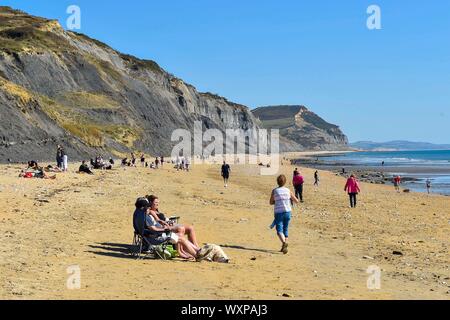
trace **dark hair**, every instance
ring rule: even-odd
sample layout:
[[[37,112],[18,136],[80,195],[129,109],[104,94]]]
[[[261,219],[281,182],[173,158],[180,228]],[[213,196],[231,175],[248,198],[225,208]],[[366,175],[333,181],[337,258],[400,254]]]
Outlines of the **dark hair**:
[[[279,186],[279,187],[283,187],[286,183],[287,180],[285,175],[280,175],[279,177],[278,175],[277,182]]]
[[[138,198],[135,204],[135,206],[137,209],[148,208],[150,205],[149,201],[147,200],[149,199],[143,198]]]
[[[147,195],[146,198],[151,206],[152,204],[153,206],[153,202],[157,199],[159,199],[157,196],[153,195]]]

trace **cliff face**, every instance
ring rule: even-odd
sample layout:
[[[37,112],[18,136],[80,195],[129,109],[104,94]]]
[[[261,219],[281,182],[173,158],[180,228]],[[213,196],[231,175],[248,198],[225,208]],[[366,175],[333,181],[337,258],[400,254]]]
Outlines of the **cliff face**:
[[[303,106],[272,106],[268,107],[262,107],[252,111],[255,116],[260,119],[264,127],[272,129],[280,129],[280,150],[286,152],[291,151],[314,150],[344,150],[349,149],[347,138],[338,126],[328,123],[317,115]]]
[[[204,128],[233,129],[249,129],[258,127],[258,122],[245,106],[232,103],[221,97],[206,93],[199,93],[194,87],[171,75],[162,69],[154,62],[119,53],[106,45],[83,35],[63,30],[58,22],[28,15],[7,7],[0,7],[0,160],[26,161],[30,159],[53,160],[56,144],[64,144],[72,159],[88,158],[98,153],[106,155],[120,155],[128,152],[141,150],[151,154],[170,154],[174,144],[170,141],[173,130],[178,129],[192,130],[195,121],[202,121]]]

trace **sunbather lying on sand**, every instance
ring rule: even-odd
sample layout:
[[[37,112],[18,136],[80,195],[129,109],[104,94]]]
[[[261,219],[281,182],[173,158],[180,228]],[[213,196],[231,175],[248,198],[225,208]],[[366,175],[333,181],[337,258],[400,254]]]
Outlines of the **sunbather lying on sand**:
[[[43,169],[45,170],[43,171],[48,172],[56,173],[60,173],[63,171],[60,168],[52,166],[53,165],[49,165]]]
[[[18,177],[25,178],[32,178],[51,179],[56,179],[56,175],[52,176],[50,176],[45,172],[43,168],[38,166],[36,162],[33,167],[30,167],[25,170],[21,170],[21,172]]]
[[[186,235],[191,243],[192,243],[197,247],[199,247],[196,237],[195,231],[193,226],[187,225],[178,224],[174,224],[165,221],[165,215],[159,212],[159,198],[154,195],[146,196],[146,197],[150,204],[149,212],[155,220],[157,222],[171,231],[182,235]]]

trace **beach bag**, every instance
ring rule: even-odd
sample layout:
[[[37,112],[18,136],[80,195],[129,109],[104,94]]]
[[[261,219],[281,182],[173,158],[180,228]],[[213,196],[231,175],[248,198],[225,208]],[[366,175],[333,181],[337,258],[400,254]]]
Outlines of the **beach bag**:
[[[178,255],[177,249],[176,251],[173,245],[170,245],[166,247],[166,250],[171,254],[171,258],[176,258]]]
[[[159,245],[154,248],[155,253],[155,257],[158,258],[165,260],[173,259],[172,258],[172,254],[168,249],[168,247],[165,248],[161,245]]]

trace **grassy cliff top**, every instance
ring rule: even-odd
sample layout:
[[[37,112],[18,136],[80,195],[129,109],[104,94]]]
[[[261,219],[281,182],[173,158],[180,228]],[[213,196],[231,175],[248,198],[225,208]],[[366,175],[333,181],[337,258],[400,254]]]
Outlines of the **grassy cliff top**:
[[[302,110],[307,110],[306,107],[297,105],[285,105],[281,106],[274,106],[262,107],[252,110],[253,114],[261,120],[263,121],[267,121],[281,119],[292,118]]]

